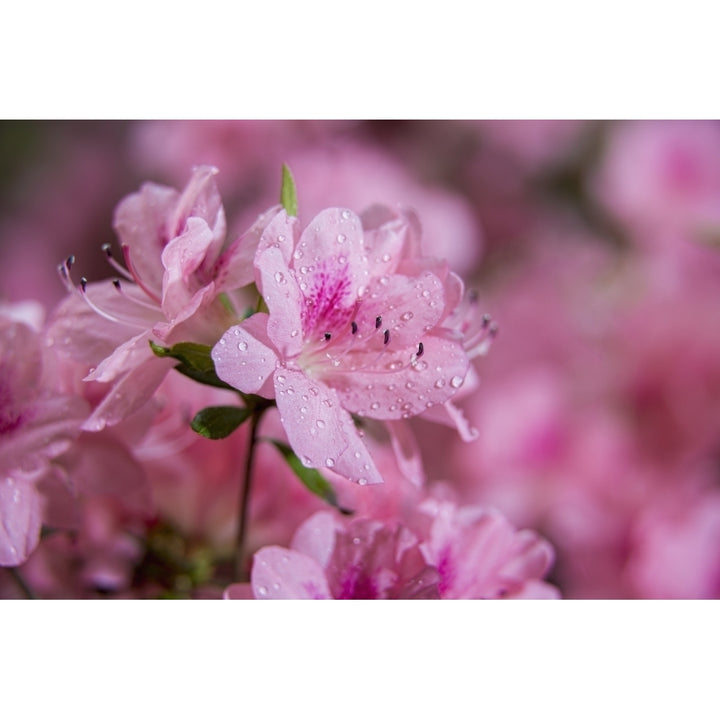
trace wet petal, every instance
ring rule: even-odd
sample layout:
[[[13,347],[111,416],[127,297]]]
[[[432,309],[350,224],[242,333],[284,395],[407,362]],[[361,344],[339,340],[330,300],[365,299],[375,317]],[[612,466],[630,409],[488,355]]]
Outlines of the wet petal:
[[[0,566],[12,567],[22,564],[38,544],[41,525],[41,506],[40,497],[33,482],[16,475],[9,475],[0,479]]]
[[[330,382],[337,389],[345,408],[352,412],[383,420],[400,420],[422,413],[438,404],[444,403],[454,395],[463,384],[468,368],[468,359],[460,344],[437,336],[425,336],[423,340],[423,352],[420,358],[413,357],[409,348],[393,352],[365,353],[357,358],[357,367],[347,372],[332,374]]]
[[[368,283],[370,278],[368,259],[364,247],[363,233],[360,218],[349,210],[338,208],[329,208],[318,214],[302,233],[293,256],[293,267],[297,273],[302,273],[302,267],[314,267],[322,263],[324,272],[330,272],[334,268],[346,275],[348,282],[347,306],[351,306]]]
[[[342,407],[335,391],[320,383],[315,383],[301,371],[287,368],[279,368],[275,376],[276,401],[283,425],[291,446],[303,463],[309,467],[328,469],[361,484],[382,483],[382,479],[348,412]]]
[[[313,559],[295,551],[275,546],[261,548],[254,556],[251,580],[253,592],[256,599],[332,599],[323,568]]]
[[[263,313],[256,313],[237,326],[228,330],[213,348],[211,354],[217,374],[222,380],[245,393],[257,393],[269,398],[273,397],[274,393],[270,379],[275,370],[278,359],[267,333],[268,316]]]
[[[258,287],[268,307],[270,317],[267,330],[268,335],[282,357],[293,357],[300,352],[303,342],[301,311],[303,304],[303,297],[297,282],[286,262],[280,249],[271,247],[261,253],[256,261]]]

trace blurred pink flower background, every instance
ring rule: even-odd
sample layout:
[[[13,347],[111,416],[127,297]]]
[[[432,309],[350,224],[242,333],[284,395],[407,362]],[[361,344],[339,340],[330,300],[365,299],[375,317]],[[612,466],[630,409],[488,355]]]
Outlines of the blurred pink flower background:
[[[715,598],[720,596],[720,124],[713,121],[206,121],[146,121],[138,122],[0,122],[0,316],[2,320],[0,438],[4,473],[0,502],[22,487],[25,531],[4,510],[2,532],[20,538],[13,547],[30,558],[20,567],[0,567],[0,597],[345,597]],[[56,307],[67,295],[55,267],[74,254],[73,273],[94,283],[114,275],[101,246],[115,243],[113,208],[147,181],[184,190],[195,167],[214,166],[230,244],[278,201],[282,163],[294,172],[302,228],[326,207],[351,207],[358,215],[374,204],[416,212],[422,227],[421,255],[444,259],[500,329],[489,353],[471,357],[471,372],[453,402],[456,418],[413,417],[401,428],[368,421],[364,439],[385,484],[361,487],[327,472],[340,506],[356,512],[348,519],[305,490],[271,444],[259,444],[249,516],[248,552],[257,558],[248,583],[232,583],[223,568],[232,562],[239,480],[249,436],[246,424],[226,440],[206,440],[188,428],[189,419],[204,406],[233,403],[231,390],[197,385],[147,353],[162,369],[127,413],[84,433],[86,413],[100,409],[107,390],[81,379],[105,358],[94,344],[63,352]],[[73,396],[64,424],[53,428],[42,447],[12,445],[20,417],[45,417]],[[19,395],[9,379],[24,367],[37,384],[32,394]],[[263,434],[282,433],[281,418],[274,407],[263,418]]]

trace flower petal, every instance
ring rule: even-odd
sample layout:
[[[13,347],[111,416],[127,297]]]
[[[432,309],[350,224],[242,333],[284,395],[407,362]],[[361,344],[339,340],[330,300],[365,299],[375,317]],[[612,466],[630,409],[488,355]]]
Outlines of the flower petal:
[[[268,398],[274,397],[273,385],[269,380],[275,370],[278,359],[269,339],[267,330],[268,314],[256,313],[240,324],[228,330],[213,348],[211,354],[217,375],[225,382],[245,393],[256,393]]]
[[[215,282],[218,293],[246,286],[255,281],[255,275],[254,260],[258,250],[261,237],[267,227],[282,208],[277,205],[260,215],[254,224],[242,235],[235,240],[219,259],[215,268]]]
[[[40,496],[35,487],[35,483],[20,476],[11,474],[0,480],[0,566],[16,566],[22,564],[38,544],[41,525],[41,507]]]
[[[377,484],[383,481],[348,412],[341,406],[336,391],[320,383],[315,383],[301,371],[288,368],[279,368],[275,375],[276,400],[282,423],[291,446],[303,463],[309,467],[328,469],[361,484]]]
[[[280,248],[271,247],[263,251],[256,260],[256,275],[258,287],[269,310],[268,335],[282,357],[293,357],[301,351],[303,341],[301,318],[301,309],[303,305],[303,297],[297,282],[284,257]]]
[[[343,527],[339,520],[330,512],[320,511],[312,516],[300,526],[293,537],[292,546],[294,550],[314,559],[323,567],[327,567],[334,549],[336,537],[336,533],[342,531]]]
[[[360,293],[368,284],[370,277],[368,258],[364,248],[364,240],[360,218],[349,210],[338,208],[329,208],[319,213],[302,233],[293,256],[293,267],[298,272],[302,272],[302,267],[310,267],[323,260],[327,265],[335,263],[345,271],[349,282],[348,293],[348,304],[352,306]]]
[[[329,381],[338,391],[344,407],[351,412],[382,420],[400,420],[422,413],[435,405],[444,403],[452,397],[462,385],[468,370],[468,358],[459,343],[436,336],[424,336],[422,357],[418,358],[409,355],[409,349],[372,355],[367,353],[360,357],[366,362],[350,372],[333,374]]]
[[[254,596],[258,599],[332,599],[323,568],[313,559],[295,551],[275,546],[261,548],[254,556],[251,580]]]

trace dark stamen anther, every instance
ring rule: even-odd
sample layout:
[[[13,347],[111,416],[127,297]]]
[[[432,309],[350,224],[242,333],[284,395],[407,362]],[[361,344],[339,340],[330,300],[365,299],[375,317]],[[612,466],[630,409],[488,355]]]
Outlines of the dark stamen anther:
[[[497,336],[499,330],[499,326],[495,323],[493,323],[489,330],[489,336],[493,338]]]
[[[416,354],[416,358],[418,358],[422,356],[424,352],[424,346],[422,342],[420,342],[418,346],[418,349]]]
[[[471,304],[477,303],[478,299],[478,294],[477,290],[473,289],[471,289],[468,293],[468,299]]]
[[[326,341],[330,341],[331,339],[331,333],[327,332],[324,333],[324,338]]]
[[[73,255],[68,256],[68,257],[66,261],[66,265],[68,269],[72,267],[75,262],[75,256]]]
[[[382,316],[377,316],[375,322],[375,328],[378,329],[381,327],[382,323]]]
[[[383,344],[386,345],[389,343],[390,337],[390,332],[388,328],[384,332]]]
[[[101,247],[101,248],[105,253],[108,257],[112,257],[111,245],[108,243],[104,243]]]
[[[88,282],[86,278],[84,277],[82,277],[80,281],[82,292],[85,292],[86,290],[87,282]]]
[[[351,332],[353,335],[357,333],[358,329],[357,323],[354,321],[352,321],[351,324]]]
[[[491,320],[491,316],[487,313],[483,315],[482,320],[482,327],[486,329],[489,325]]]
[[[116,289],[117,290],[120,292],[121,292],[121,287],[120,280],[118,279],[114,279],[113,278],[112,283]]]

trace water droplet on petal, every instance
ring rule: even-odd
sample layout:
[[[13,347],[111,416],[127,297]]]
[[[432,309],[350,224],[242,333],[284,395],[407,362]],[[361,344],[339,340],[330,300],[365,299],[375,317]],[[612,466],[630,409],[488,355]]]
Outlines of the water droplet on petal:
[[[238,344],[238,349],[241,351],[247,351],[248,347],[248,343],[243,341]]]
[[[335,465],[335,461],[333,458],[329,457],[328,456],[325,461],[326,466],[331,468],[332,467]]]
[[[337,242],[340,244],[344,243],[345,242],[347,238],[346,235],[342,234],[338,234],[337,238]]]
[[[267,587],[265,586],[258,586],[257,590],[259,595],[263,596],[267,595],[268,591]]]
[[[434,386],[439,389],[445,386],[445,382],[444,379],[440,378],[434,383]]]
[[[458,388],[462,385],[464,380],[461,376],[453,376],[450,381],[450,384],[453,388],[457,389]]]
[[[304,466],[309,467],[313,466],[312,465],[312,459],[307,456],[302,456],[301,460]]]
[[[343,210],[341,213],[342,218],[345,219],[349,219],[351,214],[348,210]]]
[[[371,410],[377,410],[380,406],[379,402],[375,401],[370,405]]]
[[[322,419],[317,419],[316,422],[317,427],[320,428],[324,428],[326,424]]]
[[[386,253],[382,255],[382,261],[386,263],[390,261],[391,257],[390,254]]]
[[[410,311],[406,311],[401,317],[402,320],[408,321],[414,317],[414,313]]]
[[[279,272],[279,271],[275,273],[274,277],[276,281],[276,282],[281,283],[281,284],[285,282],[285,278],[283,274],[283,273]]]
[[[366,485],[367,483],[367,479],[363,477],[359,477],[361,478],[358,478],[358,484],[361,485]]]
[[[277,236],[277,241],[281,243],[285,241],[285,239],[286,239],[284,235],[281,234]]]

